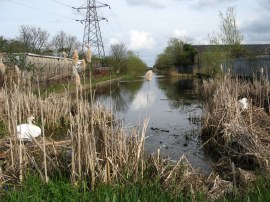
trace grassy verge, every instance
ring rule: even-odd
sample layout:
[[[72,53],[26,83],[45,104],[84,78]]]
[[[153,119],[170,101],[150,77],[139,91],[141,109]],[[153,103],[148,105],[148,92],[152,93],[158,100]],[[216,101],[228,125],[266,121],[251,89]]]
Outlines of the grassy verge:
[[[207,201],[205,194],[199,193],[192,197],[185,197],[180,193],[174,194],[166,190],[159,184],[150,181],[143,183],[136,183],[132,185],[124,184],[105,185],[105,184],[97,186],[94,191],[89,190],[84,186],[80,187],[71,184],[68,179],[55,179],[51,180],[47,183],[45,183],[36,175],[29,175],[25,181],[19,187],[11,186],[4,188],[6,189],[2,196],[1,201],[17,202],[24,201],[67,201],[92,201],[99,202],[110,201],[114,202],[127,201],[131,202],[146,201],[160,202],[169,201]],[[255,186],[235,195],[237,196],[230,195],[226,195],[218,200],[217,201],[229,202],[232,201],[236,202],[251,201],[263,202],[270,201],[270,180],[267,178],[258,180]]]
[[[159,184],[151,183],[137,183],[133,185],[116,184],[114,185],[98,185],[94,191],[90,191],[83,187],[74,186],[66,180],[50,180],[47,184],[41,181],[36,175],[31,175],[24,181],[20,187],[11,187],[7,188],[2,198],[2,201],[18,202],[19,201],[87,201],[93,201],[97,202],[112,201],[132,201],[136,202],[141,201],[151,201],[155,202],[162,201],[192,201],[192,199],[184,198],[180,193],[175,195],[169,192],[164,190]],[[202,197],[198,195],[197,200],[203,201]]]

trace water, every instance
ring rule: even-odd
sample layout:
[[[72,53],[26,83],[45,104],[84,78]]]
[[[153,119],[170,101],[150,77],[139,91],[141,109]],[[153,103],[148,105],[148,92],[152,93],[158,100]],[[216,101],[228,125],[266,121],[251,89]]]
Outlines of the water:
[[[123,120],[127,129],[134,126],[143,127],[143,121],[146,116],[150,117],[146,135],[145,148],[146,152],[151,154],[160,149],[162,155],[173,160],[178,160],[184,153],[193,166],[204,171],[209,171],[210,169],[204,157],[202,152],[199,148],[200,145],[199,136],[201,132],[201,124],[200,119],[202,112],[202,103],[194,97],[193,92],[194,80],[191,78],[170,78],[160,75],[154,74],[153,78],[150,82],[144,81],[143,77],[133,81],[121,81],[110,86],[103,87],[96,89],[95,99],[109,108],[113,109],[114,113],[118,118]]]

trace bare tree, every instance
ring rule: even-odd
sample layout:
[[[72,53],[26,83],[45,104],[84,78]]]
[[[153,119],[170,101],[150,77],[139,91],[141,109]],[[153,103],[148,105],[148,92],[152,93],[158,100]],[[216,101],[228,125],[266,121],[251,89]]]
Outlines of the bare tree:
[[[20,25],[20,31],[19,40],[24,43],[27,48],[27,51],[36,53],[40,53],[44,50],[45,50],[48,44],[49,37],[50,35],[47,31],[35,26],[26,25],[22,25],[21,27]]]
[[[110,51],[110,55],[116,62],[121,63],[121,61],[124,61],[127,57],[127,50],[126,46],[122,43],[120,44],[111,45]]]
[[[124,63],[127,59],[128,53],[126,46],[122,43],[120,44],[111,45],[110,52],[110,57],[112,58],[113,62],[113,64],[112,64],[114,68],[117,72],[122,71],[123,71],[125,66]]]
[[[51,46],[53,50],[56,54],[59,54],[63,52],[63,51],[66,52],[68,57],[71,57],[74,50],[79,50],[81,46],[81,44],[77,38],[76,36],[68,35],[63,31],[61,31],[53,37],[51,42]]]

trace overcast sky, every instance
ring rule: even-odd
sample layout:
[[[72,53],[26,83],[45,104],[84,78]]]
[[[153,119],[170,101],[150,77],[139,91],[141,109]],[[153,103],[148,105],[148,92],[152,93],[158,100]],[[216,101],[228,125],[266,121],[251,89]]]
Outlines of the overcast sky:
[[[109,4],[111,8],[97,8],[98,16],[107,18],[108,22],[104,21],[100,21],[100,26],[106,54],[111,44],[120,43],[125,43],[129,50],[133,51],[151,67],[154,63],[157,55],[163,52],[170,37],[183,37],[188,36],[191,40],[191,44],[208,44],[208,35],[213,33],[213,31],[219,31],[220,20],[219,16],[219,12],[225,13],[227,7],[232,6],[236,7],[236,15],[239,27],[241,32],[244,36],[244,43],[254,44],[255,43],[270,43],[270,0],[165,0],[100,0],[95,4],[99,5],[99,2]],[[75,35],[82,41],[84,29],[84,25],[74,20],[81,20],[85,17],[83,13],[79,13],[70,7],[78,7],[85,6],[87,1],[83,0],[14,0],[0,0],[0,35],[10,39],[19,36],[19,25],[34,25],[46,30],[53,36],[59,31],[63,31],[71,35]]]

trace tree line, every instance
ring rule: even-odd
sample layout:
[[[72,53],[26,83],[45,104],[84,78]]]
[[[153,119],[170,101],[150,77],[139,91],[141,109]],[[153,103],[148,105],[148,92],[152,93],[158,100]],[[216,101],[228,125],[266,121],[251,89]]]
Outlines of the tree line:
[[[21,25],[19,28],[19,35],[13,39],[8,39],[0,35],[0,51],[8,54],[17,53],[32,53],[44,55],[61,56],[72,57],[75,50],[77,50],[81,58],[85,57],[82,51],[82,44],[76,36],[69,35],[63,31],[58,32],[56,35],[52,36],[48,31],[36,26],[32,25]],[[109,54],[103,58],[97,58],[93,55],[93,61],[97,61],[104,66],[108,66],[113,68],[114,72],[120,74],[130,74],[134,76],[143,73],[147,68],[146,63],[139,58],[134,52],[130,51],[124,43],[121,43],[112,45],[109,50]]]
[[[19,35],[13,39],[7,39],[0,35],[0,52],[13,53],[29,52],[31,53],[51,55],[58,56],[62,55],[64,51],[70,58],[75,50],[79,50],[82,45],[76,36],[69,35],[63,31],[58,32],[57,34],[51,37],[50,33],[46,30],[42,29],[42,28],[31,25],[21,25],[19,28]]]

